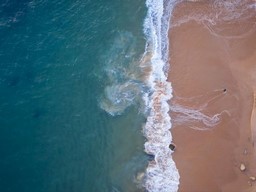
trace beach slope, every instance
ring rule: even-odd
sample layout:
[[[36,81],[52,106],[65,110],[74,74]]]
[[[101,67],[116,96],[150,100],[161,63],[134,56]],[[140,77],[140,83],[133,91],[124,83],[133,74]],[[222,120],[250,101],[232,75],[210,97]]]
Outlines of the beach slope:
[[[184,2],[177,4],[173,12],[169,34],[170,44],[170,68],[168,80],[172,83],[173,91],[173,97],[170,103],[171,109],[170,114],[172,118],[173,127],[171,131],[173,136],[173,140],[177,147],[173,157],[180,174],[180,181],[179,192],[248,192],[256,190],[256,184],[254,180],[256,176],[256,155],[255,151],[256,131],[255,93],[256,87],[256,14],[254,1],[236,1],[231,4],[226,4],[230,1],[202,1],[198,2]]]

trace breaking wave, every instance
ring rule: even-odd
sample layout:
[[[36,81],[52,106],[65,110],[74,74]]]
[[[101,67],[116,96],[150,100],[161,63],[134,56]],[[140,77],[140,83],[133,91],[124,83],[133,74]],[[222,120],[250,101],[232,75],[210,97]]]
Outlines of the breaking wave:
[[[144,24],[144,32],[146,39],[145,51],[140,60],[134,58],[139,58],[136,54],[136,39],[130,32],[120,32],[111,44],[112,45],[102,58],[102,62],[104,62],[107,85],[105,87],[103,96],[100,102],[100,107],[113,116],[122,114],[128,108],[133,105],[139,106],[140,110],[146,117],[146,122],[143,127],[143,133],[147,140],[144,145],[146,153],[153,157],[149,163],[141,181],[146,190],[150,192],[177,192],[180,178],[178,171],[172,157],[172,152],[169,147],[172,141],[172,136],[170,130],[172,126],[169,114],[170,108],[168,102],[172,97],[172,90],[171,83],[167,81],[167,73],[169,69],[169,64],[168,52],[169,42],[168,38],[169,22],[172,10],[175,4],[175,0],[147,0],[146,5],[148,9]]]
[[[145,144],[145,151],[149,154],[154,156],[154,160],[150,162],[147,168],[145,178],[145,188],[150,192],[175,192],[178,190],[179,180],[179,174],[175,164],[172,158],[172,152],[169,148],[172,138],[170,131],[171,126],[171,119],[168,113],[170,109],[168,102],[172,96],[172,90],[171,83],[167,81],[167,77],[166,73],[168,69],[168,32],[170,15],[176,1],[158,0],[147,0],[146,3],[148,10],[144,25],[144,31],[147,38],[147,42],[145,56],[151,58],[146,60],[148,65],[152,66],[146,82],[152,92],[146,96],[148,103],[149,113],[147,117],[147,121],[143,129],[143,132],[148,141]]]

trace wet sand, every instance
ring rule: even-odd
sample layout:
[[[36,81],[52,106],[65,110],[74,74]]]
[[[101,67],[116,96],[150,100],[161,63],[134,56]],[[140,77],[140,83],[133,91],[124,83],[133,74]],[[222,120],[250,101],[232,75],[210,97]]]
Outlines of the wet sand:
[[[175,161],[181,177],[180,181],[179,192],[247,192],[256,191],[256,181],[252,181],[252,177],[256,177],[256,103],[256,57],[256,12],[255,1],[238,1],[234,8],[228,7],[227,0],[225,5],[215,4],[211,1],[186,2],[180,3],[174,8],[169,35],[170,41],[170,65],[169,80],[172,84],[173,90],[173,97],[170,103],[173,126],[172,130],[173,140],[177,147],[173,155]],[[243,163],[246,167],[246,171],[241,171],[239,166]],[[235,13],[240,13],[234,18]]]

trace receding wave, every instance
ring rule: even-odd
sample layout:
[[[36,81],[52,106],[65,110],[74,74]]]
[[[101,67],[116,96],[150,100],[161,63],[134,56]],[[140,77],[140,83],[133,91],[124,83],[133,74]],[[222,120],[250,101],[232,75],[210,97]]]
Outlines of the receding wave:
[[[145,54],[147,65],[151,65],[151,70],[146,81],[151,90],[151,94],[147,95],[147,97],[149,112],[146,123],[143,129],[143,132],[148,141],[145,144],[145,151],[149,154],[154,156],[154,160],[150,162],[147,168],[145,178],[145,186],[148,192],[175,192],[178,190],[179,180],[179,174],[171,155],[172,151],[168,148],[172,140],[172,137],[169,129],[172,127],[170,117],[168,113],[170,109],[168,102],[172,96],[172,89],[171,84],[167,82],[166,69],[168,69],[168,40],[169,18],[174,5],[175,1],[154,0],[147,0],[146,3],[148,10],[144,25],[144,31],[147,38],[147,44]]]
[[[256,2],[251,0],[227,0],[223,1],[219,0],[208,1],[204,0],[190,0],[191,6],[186,14],[185,14],[174,23],[173,23],[172,27],[179,26],[190,21],[194,21],[202,24],[210,31],[212,35],[229,39],[239,38],[243,38],[253,32],[253,29],[256,24],[251,22],[250,19],[255,17]],[[193,9],[193,3],[203,3],[206,8],[207,9]],[[237,26],[238,21],[244,23],[243,27]]]
[[[231,116],[231,114],[228,110],[224,110],[218,113],[208,112],[207,111],[208,106],[213,105],[217,101],[223,98],[226,94],[226,92],[225,92],[221,89],[222,90],[218,90],[210,91],[201,95],[199,95],[187,98],[183,98],[176,95],[176,101],[171,103],[170,107],[172,114],[173,118],[173,122],[175,126],[187,124],[189,128],[191,128],[197,130],[208,130],[212,128],[213,128],[220,123],[222,119],[225,115],[230,116]],[[194,126],[189,126],[192,125]]]

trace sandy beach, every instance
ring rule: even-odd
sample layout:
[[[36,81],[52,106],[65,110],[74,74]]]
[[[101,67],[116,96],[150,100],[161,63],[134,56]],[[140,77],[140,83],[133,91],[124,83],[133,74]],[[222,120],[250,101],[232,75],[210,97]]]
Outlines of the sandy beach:
[[[173,91],[173,97],[170,103],[173,126],[171,130],[176,148],[173,157],[180,174],[180,181],[179,192],[249,192],[256,191],[256,162],[256,106],[255,102],[256,98],[256,10],[255,1],[245,1],[215,1],[184,2],[177,4],[173,12],[169,34],[170,44],[170,70],[168,80],[172,83]],[[242,170],[244,165],[246,170]]]

